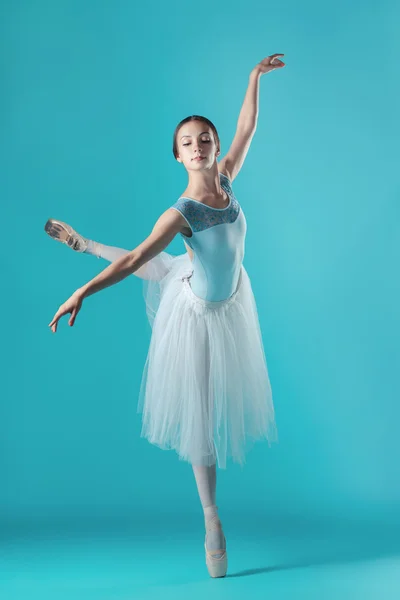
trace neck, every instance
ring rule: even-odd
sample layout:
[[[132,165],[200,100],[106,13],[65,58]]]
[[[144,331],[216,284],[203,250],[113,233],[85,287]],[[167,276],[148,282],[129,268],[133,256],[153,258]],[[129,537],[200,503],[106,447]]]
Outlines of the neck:
[[[220,197],[224,195],[221,189],[218,168],[216,164],[212,169],[205,171],[189,171],[189,181],[185,192],[190,196],[201,199]]]

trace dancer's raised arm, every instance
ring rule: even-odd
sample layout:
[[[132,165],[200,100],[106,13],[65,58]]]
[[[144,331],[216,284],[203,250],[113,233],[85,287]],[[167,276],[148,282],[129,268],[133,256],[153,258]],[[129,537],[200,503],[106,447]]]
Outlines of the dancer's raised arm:
[[[69,326],[73,325],[84,299],[93,294],[119,282],[127,277],[164,250],[186,223],[180,213],[169,208],[158,219],[150,235],[137,247],[108,266],[98,275],[79,289],[63,304],[59,308],[49,325],[53,332],[56,332],[59,319],[64,315],[70,313]]]
[[[250,147],[251,142],[256,130],[259,106],[259,82],[261,75],[278,68],[282,68],[286,65],[276,57],[285,55],[277,53],[267,57],[255,66],[250,73],[248,86],[242,107],[238,119],[236,132],[231,145],[227,153],[219,163],[219,168],[221,172],[228,174],[231,181],[235,179],[243,164]]]

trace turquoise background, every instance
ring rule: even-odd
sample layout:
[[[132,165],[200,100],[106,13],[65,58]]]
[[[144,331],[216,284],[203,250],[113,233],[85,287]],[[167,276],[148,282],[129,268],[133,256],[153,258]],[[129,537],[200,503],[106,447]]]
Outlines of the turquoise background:
[[[399,345],[399,180],[398,176],[399,6],[396,2],[255,2],[155,3],[55,1],[1,3],[2,73],[1,116],[2,259],[2,363],[0,512],[3,523],[114,523],[154,514],[160,522],[169,515],[184,513],[201,519],[201,510],[191,466],[140,438],[141,420],[135,409],[150,336],[140,281],[134,276],[87,299],[73,329],[63,319],[55,336],[47,326],[59,305],[109,263],[76,253],[50,239],[42,229],[49,216],[69,222],[86,237],[132,250],[147,237],[159,215],[176,201],[187,185],[187,173],[172,155],[172,135],[177,122],[191,114],[205,115],[216,124],[225,155],[232,140],[252,67],[269,54],[283,51],[286,68],[261,76],[258,126],[247,159],[232,186],[248,220],[245,262],[257,302],[274,397],[280,442],[275,446],[259,443],[249,454],[244,469],[230,462],[227,471],[218,471],[217,502],[223,516],[250,514],[271,523],[288,519],[309,520],[398,521],[400,484],[398,471],[400,407],[398,389]],[[175,255],[185,251],[179,236],[167,249]]]

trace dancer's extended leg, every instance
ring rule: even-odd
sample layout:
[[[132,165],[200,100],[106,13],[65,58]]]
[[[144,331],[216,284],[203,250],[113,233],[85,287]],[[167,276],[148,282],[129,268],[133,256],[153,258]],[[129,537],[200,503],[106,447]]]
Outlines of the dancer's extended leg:
[[[113,246],[109,246],[92,240],[88,240],[88,244],[85,253],[90,254],[109,261],[109,262],[113,262],[119,258],[129,253],[129,250]]]
[[[129,253],[131,251],[121,248],[107,245],[85,238],[70,226],[66,223],[53,219],[49,219],[45,226],[45,231],[51,237],[67,245],[77,252],[89,254],[102,258],[112,263],[119,258]],[[157,255],[134,272],[133,274],[142,279],[158,281],[164,277],[168,271],[168,267],[162,255]]]
[[[160,254],[158,255],[143,265],[132,274],[142,279],[155,280],[157,281],[163,278],[167,274],[168,269]],[[88,244],[85,253],[93,255],[111,262],[113,262],[119,258],[129,253],[131,251],[125,249],[113,246],[109,246],[93,240],[88,240]]]

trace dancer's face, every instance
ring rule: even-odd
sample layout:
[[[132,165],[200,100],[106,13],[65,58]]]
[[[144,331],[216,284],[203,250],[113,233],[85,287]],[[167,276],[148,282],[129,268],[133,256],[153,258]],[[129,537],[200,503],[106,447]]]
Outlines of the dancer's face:
[[[209,169],[216,159],[220,152],[216,145],[212,130],[208,125],[201,121],[190,121],[182,126],[178,131],[176,140],[177,142],[178,154],[177,161],[183,163],[187,170],[200,170]],[[202,156],[203,160],[195,160],[197,156]]]

